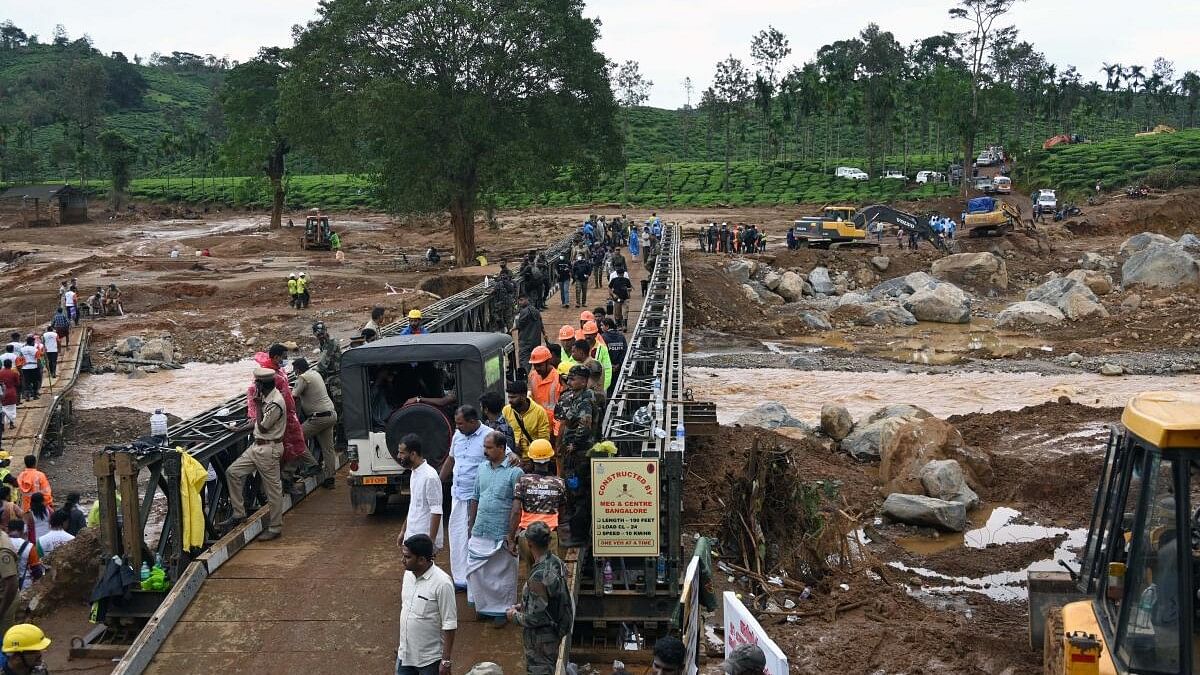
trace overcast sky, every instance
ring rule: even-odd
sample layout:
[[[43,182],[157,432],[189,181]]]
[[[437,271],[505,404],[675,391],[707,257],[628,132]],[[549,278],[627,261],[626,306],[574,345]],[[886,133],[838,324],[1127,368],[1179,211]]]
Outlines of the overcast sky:
[[[686,101],[682,80],[690,75],[696,85],[693,104],[708,84],[715,63],[731,54],[748,63],[750,36],[770,23],[787,35],[794,50],[789,62],[797,65],[812,58],[821,45],[859,33],[871,21],[894,33],[902,44],[955,27],[946,14],[950,0],[652,0],[590,0],[585,14],[602,20],[600,49],[613,61],[638,60],[645,75],[654,82],[649,105],[678,108]],[[317,1],[307,0],[58,0],[50,12],[41,3],[13,0],[0,6],[0,20],[7,19],[48,41],[56,23],[64,23],[72,38],[87,32],[101,51],[123,51],[128,55],[179,50],[246,60],[261,46],[291,45],[291,27],[315,17]],[[1076,65],[1087,79],[1103,80],[1101,62],[1150,65],[1158,55],[1174,61],[1177,73],[1200,68],[1200,41],[1194,36],[1200,24],[1200,2],[1176,0],[1031,0],[1017,5],[1007,20],[1058,66]]]

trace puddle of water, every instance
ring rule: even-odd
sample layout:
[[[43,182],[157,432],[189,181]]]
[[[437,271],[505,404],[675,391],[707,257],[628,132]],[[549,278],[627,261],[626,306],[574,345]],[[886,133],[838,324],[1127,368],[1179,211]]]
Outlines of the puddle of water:
[[[919,589],[910,589],[910,594],[924,602],[941,603],[937,596],[973,592],[985,595],[995,600],[1008,602],[1024,600],[1027,596],[1026,580],[1029,571],[1051,571],[1061,569],[1058,561],[1075,562],[1077,553],[1086,543],[1087,528],[1069,529],[1012,522],[1020,516],[1020,511],[1007,507],[996,507],[988,513],[985,525],[962,534],[946,536],[934,539],[904,538],[896,540],[904,548],[919,554],[935,553],[960,546],[975,549],[984,549],[991,545],[1002,545],[1065,536],[1050,558],[1034,562],[1021,570],[1001,572],[976,578],[954,576],[919,567],[912,567],[896,561],[888,563],[890,567],[917,574],[929,582]]]
[[[167,413],[186,419],[205,411],[246,390],[251,382],[254,362],[249,359],[242,361],[222,364],[190,363],[180,370],[165,370],[148,374],[145,378],[132,379],[123,374],[83,375],[73,390],[75,405],[82,409],[95,409],[111,407],[126,407],[150,413],[160,406]]]
[[[687,374],[699,397],[717,403],[718,421],[723,424],[733,423],[743,413],[767,401],[777,401],[785,406],[793,416],[814,423],[819,420],[821,405],[828,403],[844,404],[857,420],[888,403],[913,402],[942,418],[952,415],[1018,409],[1068,396],[1076,403],[1101,407],[1121,407],[1135,394],[1149,390],[1186,390],[1200,388],[1200,375],[1106,377],[1096,374],[1041,375],[1036,373],[967,372],[944,374],[916,374],[895,372],[800,371],[792,369],[748,369],[688,367]]]

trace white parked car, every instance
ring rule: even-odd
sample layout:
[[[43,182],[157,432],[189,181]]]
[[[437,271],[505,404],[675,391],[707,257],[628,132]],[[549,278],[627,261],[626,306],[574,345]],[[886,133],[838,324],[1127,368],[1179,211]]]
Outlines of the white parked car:
[[[897,179],[906,181],[908,180],[907,176],[903,173],[899,171],[895,170],[886,170],[883,176],[884,179]]]
[[[980,167],[991,166],[999,162],[996,156],[989,151],[984,151],[977,157],[976,165]]]
[[[869,175],[860,169],[853,167],[838,167],[835,171],[835,176],[842,178],[846,178],[854,180],[859,180],[864,181],[869,179]]]
[[[1056,192],[1053,190],[1043,189],[1035,192],[1032,197],[1034,205],[1033,206],[1035,214],[1041,213],[1052,214],[1057,211],[1057,205]]]
[[[932,171],[921,171],[916,174],[915,182],[918,184],[923,184],[935,182],[940,182],[945,180],[945,176],[942,172]]]

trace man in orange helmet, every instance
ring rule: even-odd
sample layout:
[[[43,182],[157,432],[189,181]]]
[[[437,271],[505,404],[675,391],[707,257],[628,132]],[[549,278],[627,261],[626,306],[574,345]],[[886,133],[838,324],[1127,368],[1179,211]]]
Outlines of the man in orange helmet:
[[[530,398],[547,412],[551,425],[551,434],[556,437],[559,429],[553,413],[554,407],[557,403],[563,387],[559,374],[552,364],[552,355],[548,347],[537,347],[530,356],[531,371],[528,376],[528,383]]]
[[[607,390],[612,380],[612,361],[607,346],[599,337],[599,330],[595,321],[590,321],[585,324],[582,332],[583,338],[588,344],[590,357],[596,359],[604,369],[604,388]]]
[[[559,329],[558,336],[558,341],[562,348],[562,353],[560,362],[558,366],[559,375],[565,379],[571,367],[576,365],[571,356],[571,349],[575,341],[576,329],[569,325],[564,325]]]

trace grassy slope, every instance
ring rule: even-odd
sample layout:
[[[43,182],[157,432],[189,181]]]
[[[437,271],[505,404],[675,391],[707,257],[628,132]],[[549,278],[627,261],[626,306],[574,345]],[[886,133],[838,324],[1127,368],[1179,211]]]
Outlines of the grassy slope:
[[[1200,183],[1200,130],[1187,130],[1172,134],[1158,134],[1153,136],[1116,138],[1094,143],[1057,147],[1047,151],[1035,151],[1028,156],[1025,169],[1018,176],[1022,183],[1030,187],[1055,186],[1064,191],[1082,194],[1092,189],[1098,180],[1106,190],[1119,189],[1136,182],[1146,182],[1155,187],[1167,188]]]

